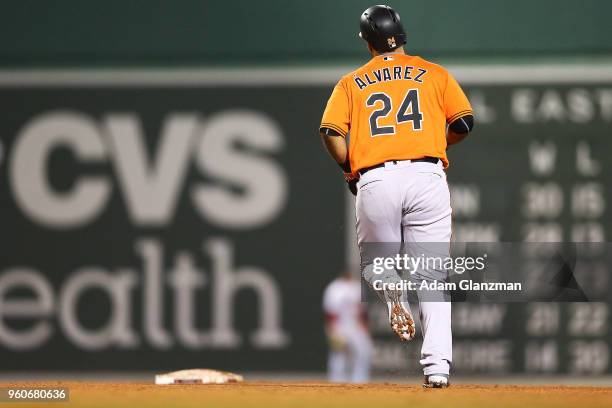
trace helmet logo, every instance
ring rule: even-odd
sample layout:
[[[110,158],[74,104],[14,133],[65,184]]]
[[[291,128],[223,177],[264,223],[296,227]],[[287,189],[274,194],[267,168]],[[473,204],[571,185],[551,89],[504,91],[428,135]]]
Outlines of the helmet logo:
[[[396,47],[396,41],[394,35],[393,37],[389,37],[387,40],[388,46],[391,48]]]

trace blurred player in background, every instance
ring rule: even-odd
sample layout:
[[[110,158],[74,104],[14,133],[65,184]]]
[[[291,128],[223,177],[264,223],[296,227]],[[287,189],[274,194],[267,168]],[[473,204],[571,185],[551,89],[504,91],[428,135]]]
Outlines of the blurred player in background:
[[[445,170],[449,164],[446,153],[447,147],[463,140],[473,128],[473,113],[469,102],[459,85],[446,69],[416,56],[407,55],[403,48],[406,36],[398,14],[388,6],[373,6],[364,11],[360,20],[360,37],[365,40],[372,58],[368,63],[341,78],[335,87],[325,109],[320,127],[321,138],[329,153],[343,169],[351,192],[356,195],[357,236],[362,260],[362,275],[387,305],[390,326],[403,342],[415,336],[415,325],[405,291],[388,287],[376,290],[376,283],[395,284],[401,280],[394,268],[387,268],[383,275],[373,273],[373,259],[368,252],[376,243],[390,243],[393,247],[392,252],[415,250],[438,243],[437,257],[448,257],[451,234],[451,205]],[[444,388],[448,386],[452,356],[451,305],[446,293],[441,290],[438,297],[424,299],[419,292],[419,307],[423,338],[420,361],[425,375],[424,387]],[[415,270],[418,279],[441,282],[447,279],[447,270],[433,268]]]
[[[354,278],[350,272],[345,272],[326,287],[323,298],[323,307],[325,315],[325,330],[329,343],[328,376],[330,381],[337,382],[348,382],[361,383],[369,381],[370,373],[370,363],[372,351],[372,342],[367,326],[367,317],[365,309],[361,302],[361,287],[358,279]]]

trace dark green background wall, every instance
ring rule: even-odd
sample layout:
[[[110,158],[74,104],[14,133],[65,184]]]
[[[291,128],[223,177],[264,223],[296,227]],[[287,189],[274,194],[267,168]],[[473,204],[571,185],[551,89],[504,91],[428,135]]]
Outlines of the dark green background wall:
[[[0,13],[0,67],[28,66],[187,65],[306,63],[339,63],[363,58],[363,47],[357,36],[359,15],[373,0],[248,1],[242,0],[223,1],[185,0],[175,1],[151,0],[63,1],[3,0]],[[560,1],[550,0],[464,0],[402,1],[387,1],[400,12],[409,36],[408,48],[414,53],[436,58],[502,58],[552,56],[612,56],[612,2],[605,0]]]
[[[5,157],[0,160],[0,370],[172,370],[195,366],[241,371],[286,371],[324,370],[326,345],[323,331],[322,289],[344,266],[348,231],[354,231],[354,219],[347,221],[346,194],[348,194],[340,170],[324,152],[316,131],[331,85],[225,86],[219,84],[181,86],[0,86],[0,143]],[[454,303],[454,373],[612,374],[612,162],[610,161],[612,105],[598,103],[612,96],[611,83],[473,85],[462,81],[477,110],[477,128],[466,141],[448,150],[451,163],[448,174],[453,199],[453,236],[461,248],[480,251],[473,241],[522,243],[525,256],[502,247],[485,246],[490,267],[483,276],[466,274],[473,279],[494,279],[512,269],[511,277],[530,276],[529,282],[565,282],[560,272],[575,269],[575,287],[582,288],[594,302],[573,303],[488,303],[498,293],[465,294],[471,301]],[[408,344],[397,341],[388,328],[386,308],[367,303],[376,337],[375,369],[397,377],[400,373],[418,374],[420,340]],[[247,285],[233,296],[224,296],[218,285],[222,271],[245,283],[235,274],[257,270],[278,288],[278,302],[266,315],[277,315],[286,343],[272,348],[252,341],[256,329],[262,326],[263,295]],[[83,216],[83,204],[65,208],[80,183],[107,182],[109,194],[90,216]],[[258,205],[250,200],[263,186],[267,197],[287,197],[270,218],[262,218],[255,224],[243,222]],[[178,259],[191,259],[202,284],[192,283],[191,300],[173,284]],[[108,294],[94,285],[105,275],[103,282],[133,279],[134,285],[125,295],[127,307],[113,307]],[[606,246],[563,246],[574,250],[560,258],[539,242],[606,241]],[[47,282],[53,299],[46,310],[31,308],[37,293],[28,290],[32,282]],[[214,316],[226,310],[241,343],[229,342]],[[144,217],[142,210],[173,197],[175,204],[166,217]],[[78,153],[73,144],[77,139],[89,147],[96,141],[109,148],[93,158]],[[153,336],[147,316],[155,316],[172,342],[166,348]],[[95,282],[81,292],[79,303],[68,302],[75,282]],[[213,256],[209,245],[232,249],[227,265]],[[542,266],[567,258],[554,281]],[[209,207],[204,212],[193,197],[203,187]],[[53,205],[38,192],[36,179],[56,198]],[[159,282],[161,296],[151,295],[146,282]],[[42,324],[35,342],[22,340]],[[58,212],[77,220],[77,225],[58,220]],[[167,163],[182,163],[185,173],[175,172]],[[157,252],[160,266],[159,278],[152,277]],[[181,141],[193,131],[189,151]],[[121,326],[113,316],[129,315]],[[233,223],[218,214],[232,212]],[[73,309],[78,317],[77,325],[70,324]],[[223,299],[230,299],[232,307],[223,306]],[[146,259],[141,248],[148,241]]]

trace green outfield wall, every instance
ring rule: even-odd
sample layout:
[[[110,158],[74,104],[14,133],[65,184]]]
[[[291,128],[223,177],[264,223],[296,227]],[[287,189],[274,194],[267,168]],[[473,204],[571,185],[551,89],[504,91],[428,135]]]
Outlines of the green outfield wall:
[[[2,370],[158,370],[202,366],[236,370],[324,370],[326,350],[321,302],[324,286],[354,260],[352,201],[340,172],[323,151],[317,133],[321,113],[340,70],[291,71],[285,77],[278,71],[124,71],[0,74],[0,226],[0,358]],[[536,69],[514,65],[499,69],[452,68],[476,109],[477,128],[465,142],[449,150],[454,239],[461,244],[479,241],[524,243],[609,241],[612,234],[610,142],[612,115],[612,77],[605,71],[582,67]],[[609,374],[612,325],[610,263],[590,267],[568,260],[576,279],[562,284],[592,294],[593,302],[458,302],[453,305],[454,371],[464,373]],[[419,340],[406,345],[391,337],[385,312],[378,303],[368,303],[376,343],[375,370],[387,373],[418,372]]]
[[[373,2],[363,0],[263,1],[234,0],[222,2],[197,0],[167,1],[156,0],[60,1],[8,0],[2,2],[0,17],[0,66],[25,66],[186,65],[307,63],[335,63],[363,58],[364,48],[357,36],[359,14]],[[499,58],[569,56],[608,56],[612,54],[612,2],[604,0],[567,1],[543,0],[536,1],[524,0],[507,1],[465,0],[408,1],[390,0],[389,4],[397,9],[401,15],[408,35],[408,49],[413,53],[435,58]]]

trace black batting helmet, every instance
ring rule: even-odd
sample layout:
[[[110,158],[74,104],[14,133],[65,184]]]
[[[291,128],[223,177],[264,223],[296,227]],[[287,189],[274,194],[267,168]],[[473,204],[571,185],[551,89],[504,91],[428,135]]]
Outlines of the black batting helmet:
[[[397,48],[406,43],[406,35],[403,27],[401,23],[399,14],[390,7],[385,5],[375,5],[365,10],[362,14],[360,20],[360,36],[365,40],[378,52],[388,52]]]

